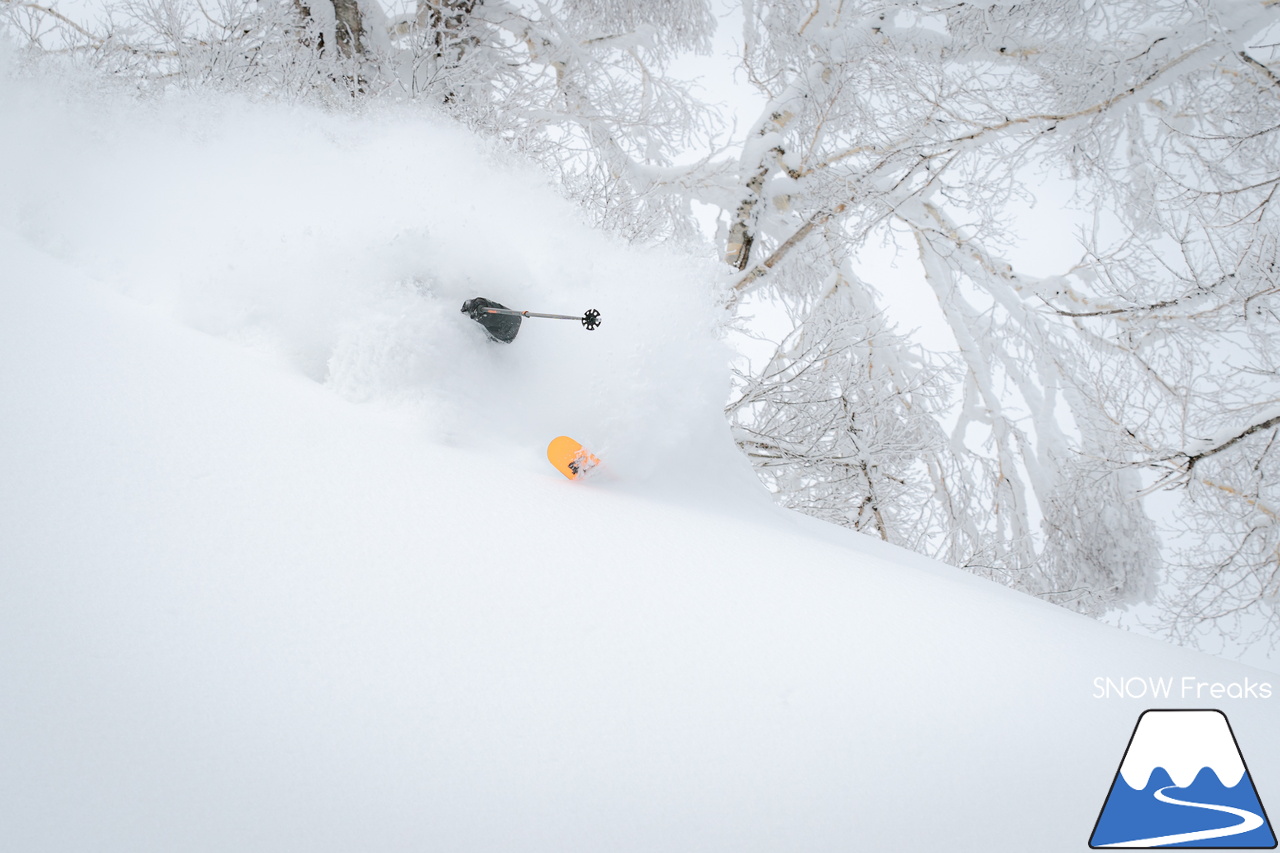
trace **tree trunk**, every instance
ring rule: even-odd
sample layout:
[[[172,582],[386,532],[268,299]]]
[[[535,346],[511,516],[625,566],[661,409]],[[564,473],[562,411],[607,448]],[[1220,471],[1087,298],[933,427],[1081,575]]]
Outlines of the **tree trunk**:
[[[340,51],[344,57],[350,58],[364,55],[366,51],[363,18],[357,0],[332,0],[335,14],[335,40]]]

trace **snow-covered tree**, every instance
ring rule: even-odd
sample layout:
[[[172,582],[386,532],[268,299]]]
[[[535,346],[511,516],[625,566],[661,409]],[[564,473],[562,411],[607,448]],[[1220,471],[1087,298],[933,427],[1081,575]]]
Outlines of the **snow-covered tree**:
[[[1190,491],[1187,502],[1209,517],[1184,546],[1186,570],[1173,570],[1166,612],[1183,627],[1207,619],[1267,620],[1276,637],[1275,480],[1267,477],[1279,385],[1274,367],[1276,218],[1271,202],[1280,174],[1280,79],[1270,66],[1277,4],[1252,0],[1212,3],[1070,0],[1056,3],[754,0],[745,5],[744,66],[768,102],[743,144],[735,199],[726,205],[725,260],[740,272],[732,299],[782,298],[799,324],[765,369],[777,377],[807,364],[791,343],[826,299],[827,281],[875,239],[911,246],[953,338],[963,372],[957,416],[946,422],[952,472],[935,468],[932,493],[933,548],[1019,588],[1094,613],[1149,597],[1159,561],[1158,533],[1143,508],[1144,471],[1166,466]],[[1033,277],[1015,269],[1001,257],[1009,201],[1025,197],[1031,169],[1075,180],[1078,207],[1095,212],[1098,227],[1081,239],[1081,261],[1058,276]],[[888,314],[874,288],[846,275],[862,316]],[[826,392],[818,385],[808,401],[791,398],[792,412],[813,412],[812,430],[828,422]],[[812,483],[770,475],[789,503],[807,506]],[[858,507],[874,492],[866,482],[846,479],[840,501]]]
[[[932,473],[947,462],[942,454],[947,440],[937,420],[946,407],[946,368],[934,365],[921,351],[887,330],[847,271],[834,276],[814,311],[785,339],[764,371],[739,377],[739,391],[728,408],[736,439],[785,505],[820,518],[860,530],[918,551],[929,550],[928,532],[950,521],[929,517],[941,508],[929,499],[934,487]]]
[[[666,179],[675,155],[688,149],[706,147],[711,116],[689,93],[686,85],[663,72],[666,64],[679,52],[705,49],[714,23],[702,0],[668,0],[644,4],[613,0],[561,0],[549,3],[520,0],[419,0],[416,13],[391,21],[394,86],[416,97],[444,104],[455,117],[502,138],[553,167],[566,191],[603,225],[633,237],[654,238],[692,232],[686,201]]]

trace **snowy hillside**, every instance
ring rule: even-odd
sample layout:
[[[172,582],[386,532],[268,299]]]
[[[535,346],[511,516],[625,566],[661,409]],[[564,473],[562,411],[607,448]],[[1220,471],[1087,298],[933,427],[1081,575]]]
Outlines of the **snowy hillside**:
[[[386,111],[358,119],[203,99],[139,105],[80,87],[3,79],[0,108],[20,132],[0,136],[0,812],[0,849],[18,851],[1082,851],[1137,719],[1147,707],[1220,707],[1228,714],[1264,803],[1280,803],[1277,676],[1129,635],[873,540],[775,509],[729,441],[721,415],[726,354],[713,332],[713,274],[674,254],[634,250],[588,230],[536,177],[456,129]],[[477,294],[540,311],[602,311],[603,328],[530,320],[512,347],[491,346],[456,306]],[[571,484],[546,465],[544,446],[560,432],[583,439],[607,460],[599,477]],[[1096,679],[1174,678],[1170,698],[1097,698]],[[1199,685],[1271,684],[1270,697],[1231,698]]]

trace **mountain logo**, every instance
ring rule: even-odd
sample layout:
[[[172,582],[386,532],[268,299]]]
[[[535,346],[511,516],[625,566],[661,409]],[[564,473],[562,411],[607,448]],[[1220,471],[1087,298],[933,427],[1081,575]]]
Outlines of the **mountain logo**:
[[[1147,849],[1171,847],[1188,848],[1275,849],[1278,843],[1225,714],[1217,710],[1146,710],[1139,718],[1092,833],[1089,845],[1093,849],[1116,848]]]

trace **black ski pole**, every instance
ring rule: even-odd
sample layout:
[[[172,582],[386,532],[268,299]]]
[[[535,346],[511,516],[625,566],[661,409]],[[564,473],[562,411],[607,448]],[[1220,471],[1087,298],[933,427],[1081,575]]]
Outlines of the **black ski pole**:
[[[478,310],[484,313],[519,316],[524,317],[574,320],[579,320],[585,328],[592,331],[601,325],[600,313],[594,309],[590,309],[581,316],[540,313],[511,309],[486,307]]]

